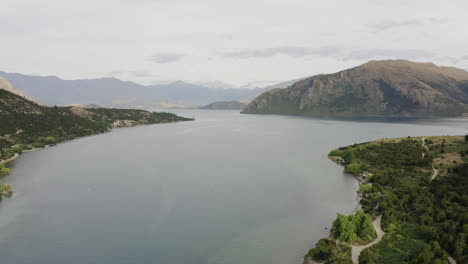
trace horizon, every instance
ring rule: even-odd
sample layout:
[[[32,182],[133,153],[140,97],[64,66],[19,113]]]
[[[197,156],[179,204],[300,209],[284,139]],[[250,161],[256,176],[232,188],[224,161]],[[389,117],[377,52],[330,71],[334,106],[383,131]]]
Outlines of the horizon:
[[[0,68],[29,75],[55,75],[67,80],[112,77],[145,85],[157,83],[169,83],[179,80],[191,83],[198,83],[218,81],[237,87],[256,82],[280,82],[318,74],[334,72],[377,59],[406,59],[414,61],[429,61],[437,64],[468,69],[468,40],[464,28],[468,21],[463,11],[467,9],[468,5],[465,1],[457,0],[443,3],[438,1],[374,1],[362,0],[353,3],[332,1],[312,1],[298,0],[293,2],[275,1],[241,1],[231,2],[207,0],[194,3],[185,0],[169,1],[93,1],[67,2],[55,0],[32,2],[25,0],[7,0],[0,4],[0,8],[9,11],[0,18],[6,27],[0,28],[4,47],[0,53],[1,57]]]
[[[312,75],[300,77],[289,80],[263,81],[263,83],[267,83],[269,84],[258,86],[250,86],[251,84],[256,83],[262,83],[262,81],[253,82],[249,83],[239,86],[235,86],[231,84],[218,80],[214,80],[202,82],[192,82],[184,80],[175,80],[168,82],[164,82],[148,84],[141,83],[137,81],[134,81],[112,76],[105,76],[93,78],[71,79],[63,78],[57,75],[52,74],[42,75],[33,75],[17,72],[13,72],[2,70],[0,70],[0,73],[11,74],[17,74],[27,76],[47,78],[57,78],[64,81],[78,81],[93,80],[114,79],[123,82],[129,82],[134,83],[138,85],[146,87],[164,85],[169,85],[174,84],[179,82],[192,85],[201,86],[206,88],[215,89],[248,89],[252,90],[269,88],[267,87],[280,84],[284,82],[294,81],[298,81],[302,79],[313,77],[319,75],[336,73],[341,71],[360,66],[366,63],[374,61],[396,61],[400,60],[421,63],[430,63],[435,65],[439,67],[451,67],[458,68],[453,66],[437,64],[433,62],[429,61],[415,61],[403,59],[386,59],[384,60],[369,60],[365,62],[358,65],[353,66],[349,68],[343,69],[336,71],[324,73],[317,73]],[[468,69],[457,68],[463,70],[468,72]],[[216,86],[217,83],[220,86]]]

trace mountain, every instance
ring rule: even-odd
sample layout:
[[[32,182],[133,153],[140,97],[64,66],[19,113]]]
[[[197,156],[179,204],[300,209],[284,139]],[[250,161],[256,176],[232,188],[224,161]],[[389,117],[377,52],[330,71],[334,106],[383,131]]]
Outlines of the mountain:
[[[390,115],[413,116],[459,116],[468,114],[468,71],[451,67],[441,67],[431,63],[420,63],[403,60],[386,60],[384,61],[371,61],[360,66],[332,74],[317,75],[297,82],[285,89],[274,89],[261,94],[244,109],[243,113],[261,114],[316,115]]]
[[[27,94],[20,90],[13,87],[9,81],[2,77],[0,77],[0,89],[3,89],[19,96],[26,98],[26,99],[32,101],[36,101],[31,97],[27,95]]]
[[[273,89],[282,88],[286,88],[290,86],[296,82],[302,80],[306,78],[300,78],[298,79],[286,81],[271,85],[266,86],[260,89],[257,93],[253,93],[248,97],[244,100],[241,102],[246,102],[248,103],[252,101],[261,94],[265,92]]]
[[[266,85],[263,89],[266,91],[278,88],[286,88],[301,80],[308,78],[306,77],[302,78],[300,78],[292,80],[280,82],[280,83],[275,84],[267,86]]]
[[[74,106],[66,107],[53,107],[43,106],[38,104],[10,91],[11,85],[3,79],[0,86],[0,160],[8,158],[24,150],[60,142],[78,137],[105,132],[114,127],[121,127],[137,125],[185,121],[192,120],[169,113],[154,113],[142,110],[98,108],[86,109]]]
[[[202,107],[199,109],[216,110],[240,110],[244,109],[247,104],[245,103],[240,102],[236,101],[217,101]]]
[[[133,102],[141,106],[143,101],[150,104],[160,103],[192,106],[197,105],[204,105],[216,101],[224,101],[235,100],[240,101],[250,97],[253,94],[257,95],[264,91],[259,88],[254,89],[214,88],[178,81],[172,83],[146,86],[132,82],[124,81],[114,78],[87,79],[81,80],[64,80],[54,76],[32,76],[15,73],[0,72],[0,76],[4,77],[15,87],[21,90],[35,98],[41,102],[53,105],[90,104],[96,104],[109,107],[132,107]]]

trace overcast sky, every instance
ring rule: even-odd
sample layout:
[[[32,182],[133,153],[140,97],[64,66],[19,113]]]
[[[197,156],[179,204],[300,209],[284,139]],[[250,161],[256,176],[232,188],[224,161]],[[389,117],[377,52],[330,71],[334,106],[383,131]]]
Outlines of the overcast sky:
[[[219,81],[238,86],[253,83],[277,82],[316,74],[333,72],[357,65],[372,59],[403,58],[418,61],[431,61],[437,64],[452,66],[468,69],[468,0],[326,0],[321,1],[307,0],[97,0],[0,0],[0,70],[38,75],[56,75],[65,79],[93,78],[111,76],[144,84],[168,82],[178,80],[193,82]]]

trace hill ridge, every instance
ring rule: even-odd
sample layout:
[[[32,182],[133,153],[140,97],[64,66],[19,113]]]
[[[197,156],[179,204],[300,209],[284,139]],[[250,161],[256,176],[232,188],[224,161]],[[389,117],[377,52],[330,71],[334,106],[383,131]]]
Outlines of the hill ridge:
[[[320,115],[364,115],[441,116],[458,116],[468,113],[468,71],[451,67],[443,67],[430,63],[422,63],[403,60],[386,60],[384,61],[370,61],[359,66],[333,73],[316,75],[299,81],[284,89],[274,89],[261,94],[244,109],[243,113],[265,114]]]

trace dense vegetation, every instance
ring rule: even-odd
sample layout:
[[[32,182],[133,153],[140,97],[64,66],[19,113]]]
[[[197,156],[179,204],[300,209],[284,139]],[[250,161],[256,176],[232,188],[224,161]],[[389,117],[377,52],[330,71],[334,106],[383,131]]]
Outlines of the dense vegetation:
[[[107,109],[103,108],[91,109],[86,109],[75,107],[49,107],[39,105],[22,97],[0,88],[0,177],[5,175],[9,172],[2,161],[12,157],[16,154],[21,154],[23,151],[55,144],[61,142],[75,138],[109,131],[112,127],[118,127],[171,122],[192,120],[169,113],[152,113],[144,110],[122,109]],[[0,197],[4,194],[10,193],[12,186],[0,184]]]
[[[327,264],[352,264],[351,255],[351,247],[347,244],[337,243],[333,240],[329,239],[320,239],[315,248],[313,248],[308,252],[307,257],[310,257],[315,260],[324,262]]]
[[[360,192],[362,209],[373,216],[382,215],[382,226],[386,233],[382,241],[362,252],[359,263],[448,263],[447,257],[451,256],[459,263],[468,263],[468,137],[459,137],[437,137],[393,139],[360,144],[340,148],[331,152],[330,157],[343,164],[348,172],[357,175],[361,180]],[[341,238],[342,234],[335,236],[332,229],[332,237]],[[351,231],[345,237],[354,238]]]
[[[344,242],[353,243],[357,242],[359,243],[366,244],[374,240],[378,236],[372,224],[372,219],[371,215],[367,214],[360,210],[358,210],[357,213],[347,216],[340,214],[338,214],[337,218],[334,222],[331,230],[331,234],[334,239]]]
[[[2,199],[5,194],[7,196],[12,194],[12,189],[11,185],[6,184],[2,184],[0,181],[0,200]],[[5,165],[0,163],[0,178],[5,176],[9,173],[9,169],[5,167]]]

